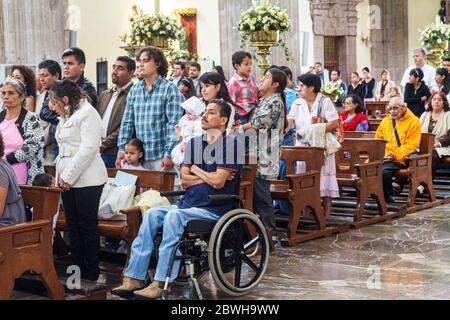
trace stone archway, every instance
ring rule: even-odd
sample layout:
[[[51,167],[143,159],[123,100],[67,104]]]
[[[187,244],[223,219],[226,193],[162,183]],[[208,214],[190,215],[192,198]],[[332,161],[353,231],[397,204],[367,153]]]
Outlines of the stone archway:
[[[311,0],[311,11],[313,23],[314,39],[314,57],[315,61],[325,62],[324,41],[325,37],[335,37],[338,53],[338,64],[344,80],[348,81],[350,73],[357,69],[356,48],[358,14],[356,7],[360,1],[358,0]]]

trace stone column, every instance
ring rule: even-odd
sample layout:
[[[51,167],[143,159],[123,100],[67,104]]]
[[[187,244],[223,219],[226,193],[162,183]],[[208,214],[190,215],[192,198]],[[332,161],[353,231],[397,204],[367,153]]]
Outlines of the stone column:
[[[343,80],[348,82],[350,73],[357,70],[356,46],[357,26],[358,20],[356,7],[360,0],[312,0],[311,5],[311,10],[313,17],[314,41],[314,62],[324,62],[324,37],[336,37],[339,45],[339,67],[342,73]]]
[[[240,35],[234,28],[237,24],[240,18],[242,12],[246,10],[252,6],[252,0],[243,0],[239,1],[233,0],[219,0],[220,29],[220,34],[222,58],[221,63],[227,76],[233,75],[234,70],[231,63],[231,58],[233,53],[240,50]],[[288,14],[293,24],[292,31],[287,33],[286,43],[295,58],[295,62],[287,62],[284,53],[281,48],[273,48],[271,57],[269,57],[270,64],[281,65],[286,65],[290,67],[295,75],[300,74],[301,59],[300,50],[300,28],[298,0],[281,0],[279,3],[280,7],[287,8]],[[259,69],[254,62],[253,75],[256,80],[260,78]],[[244,50],[251,52],[256,50],[248,45]]]
[[[66,22],[66,13],[68,4],[68,0],[3,0],[1,13],[3,22],[2,24],[3,28],[1,35],[2,50],[0,50],[0,63],[13,64],[36,64],[45,59],[52,59],[59,61],[62,53],[68,45],[68,37],[65,30]]]
[[[408,0],[392,0],[388,1],[378,0],[371,0],[369,4],[380,7],[381,17],[381,29],[372,29],[371,33],[372,43],[372,66],[374,77],[379,78],[382,70],[387,69],[390,71],[392,80],[399,84],[402,78],[404,72],[408,66],[408,58],[411,53],[408,52],[408,37],[404,35],[408,35]]]

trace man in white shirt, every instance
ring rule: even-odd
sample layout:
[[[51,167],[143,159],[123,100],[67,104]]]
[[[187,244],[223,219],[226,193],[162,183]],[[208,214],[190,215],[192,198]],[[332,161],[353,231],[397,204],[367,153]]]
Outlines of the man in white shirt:
[[[411,67],[406,70],[401,82],[403,89],[409,81],[409,74],[413,68],[421,68],[424,73],[424,78],[423,80],[427,86],[431,88],[436,85],[435,79],[436,71],[433,67],[425,63],[426,53],[423,48],[418,48],[413,51],[413,58],[415,66]]]
[[[111,89],[106,91],[101,94],[96,108],[100,115],[103,121],[102,140],[102,144],[100,148],[100,152],[103,160],[107,168],[115,168],[115,162],[117,155],[117,142],[122,118],[126,105],[126,100],[129,92],[132,86],[132,81],[136,67],[135,61],[125,55],[117,58],[113,66],[112,75],[112,82],[114,85]]]

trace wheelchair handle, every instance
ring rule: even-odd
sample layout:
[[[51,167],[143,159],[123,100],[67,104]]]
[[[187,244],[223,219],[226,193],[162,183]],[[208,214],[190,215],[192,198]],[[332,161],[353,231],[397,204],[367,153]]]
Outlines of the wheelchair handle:
[[[186,194],[186,191],[182,190],[180,191],[163,192],[160,193],[161,198],[162,197],[173,197],[182,196]]]
[[[232,200],[236,200],[240,201],[241,200],[239,196],[235,195],[226,194],[222,195],[212,195],[208,196],[208,198],[211,202],[226,201]]]

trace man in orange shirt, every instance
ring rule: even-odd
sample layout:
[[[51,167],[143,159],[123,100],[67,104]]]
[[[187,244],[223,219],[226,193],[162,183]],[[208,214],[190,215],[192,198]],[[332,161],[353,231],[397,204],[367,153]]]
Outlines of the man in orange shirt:
[[[382,121],[376,133],[376,138],[386,140],[387,142],[385,157],[386,161],[383,167],[383,182],[384,194],[386,202],[390,203],[394,202],[392,196],[393,186],[392,188],[393,171],[405,168],[405,158],[417,151],[420,146],[421,136],[421,124],[419,119],[407,108],[402,99],[397,97],[391,99],[389,103],[388,110],[390,114]]]

